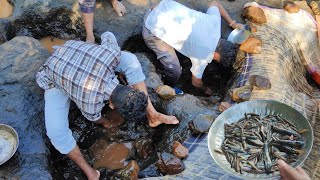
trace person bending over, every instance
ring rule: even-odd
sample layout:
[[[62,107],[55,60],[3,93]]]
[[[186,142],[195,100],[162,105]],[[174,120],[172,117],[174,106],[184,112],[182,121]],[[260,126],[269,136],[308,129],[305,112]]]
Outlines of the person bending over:
[[[229,41],[220,38],[221,34],[221,15],[232,28],[243,28],[242,24],[238,23],[232,19],[220,3],[216,1],[210,2],[206,14],[193,10],[171,0],[163,0],[155,7],[147,12],[144,19],[144,25],[142,34],[145,42],[149,48],[153,50],[157,56],[157,60],[155,63],[157,69],[162,75],[165,84],[174,87],[180,78],[181,72],[181,67],[177,56],[175,50],[190,58],[192,65],[190,70],[192,73],[192,84],[208,95],[212,95],[212,90],[204,86],[202,79],[203,74],[206,67],[213,60],[227,66],[232,64],[237,52],[235,46]]]
[[[94,13],[95,6],[96,0],[78,0],[78,1],[80,5],[80,9],[82,13],[82,17],[83,19],[86,32],[86,42],[93,43],[95,43],[95,40],[93,32]],[[123,16],[126,12],[125,6],[119,1],[117,0],[109,0],[113,8],[119,16]]]
[[[148,97],[146,86],[144,82],[145,78],[140,64],[136,56],[127,52],[121,51],[113,34],[109,32],[102,33],[102,44],[98,45],[79,41],[68,41],[63,45],[53,47],[54,52],[40,69],[36,77],[38,85],[45,90],[44,96],[45,102],[45,123],[47,135],[53,145],[60,153],[65,154],[79,166],[89,179],[98,179],[100,175],[99,172],[90,167],[83,157],[68,126],[68,117],[70,101],[73,100],[86,119],[95,123],[101,124],[107,128],[110,127],[112,120],[107,119],[101,115],[101,110],[109,100],[109,106],[115,110],[127,119],[134,120],[139,119],[139,115],[146,114],[148,121],[150,127],[155,127],[163,123],[168,124],[176,124],[180,122],[173,116],[167,116],[156,111]],[[116,71],[125,74],[129,86],[120,85],[115,73]]]

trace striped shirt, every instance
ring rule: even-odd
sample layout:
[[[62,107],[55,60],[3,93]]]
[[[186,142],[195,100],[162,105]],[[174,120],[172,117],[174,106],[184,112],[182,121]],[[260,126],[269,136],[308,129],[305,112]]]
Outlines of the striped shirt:
[[[60,89],[69,96],[70,99],[75,102],[82,113],[88,120],[95,121],[101,117],[101,111],[105,104],[104,101],[107,101],[115,88],[119,83],[119,82],[114,72],[120,61],[120,49],[113,34],[109,32],[106,32],[101,36],[102,40],[102,44],[98,45],[87,43],[80,41],[68,41],[63,45],[53,47],[54,51],[52,55],[40,69],[37,75],[37,82],[39,86],[45,90],[55,87]]]

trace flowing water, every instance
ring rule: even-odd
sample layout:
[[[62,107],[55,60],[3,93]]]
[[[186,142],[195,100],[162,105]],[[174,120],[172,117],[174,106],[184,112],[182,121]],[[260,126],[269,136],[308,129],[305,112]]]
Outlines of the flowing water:
[[[9,4],[7,0],[0,0],[0,18],[7,18],[11,16],[13,11],[13,7],[10,3]]]
[[[96,169],[101,168],[105,168],[113,170],[125,168],[124,167],[129,163],[126,161],[129,156],[130,151],[132,147],[132,143],[109,143],[104,140],[105,139],[100,139],[96,141],[96,142],[90,149],[90,153],[91,153],[95,160],[94,166],[92,166]]]

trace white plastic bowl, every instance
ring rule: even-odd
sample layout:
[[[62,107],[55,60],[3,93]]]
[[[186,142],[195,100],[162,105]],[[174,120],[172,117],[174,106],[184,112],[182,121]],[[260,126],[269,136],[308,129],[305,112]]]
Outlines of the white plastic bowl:
[[[18,134],[17,133],[13,128],[9,126],[4,124],[0,124],[0,165],[4,164],[7,161],[14,155],[17,149],[19,142]]]

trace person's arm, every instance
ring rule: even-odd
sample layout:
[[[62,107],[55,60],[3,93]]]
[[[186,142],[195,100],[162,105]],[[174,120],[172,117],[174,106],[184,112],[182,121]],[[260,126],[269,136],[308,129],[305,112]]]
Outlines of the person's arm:
[[[113,7],[113,8],[119,16],[121,16],[125,15],[126,11],[126,9],[124,5],[120,2],[117,0],[109,0],[111,4]]]
[[[222,17],[229,25],[230,26],[235,29],[236,28],[243,28],[243,25],[239,23],[238,23],[234,20],[232,19],[228,13],[220,3],[216,1],[213,1],[208,4],[209,8],[213,6],[214,6],[218,8],[220,13]]]
[[[89,165],[84,158],[78,146],[76,146],[72,151],[67,154],[67,158],[68,157],[76,163],[79,167],[85,174],[87,176],[88,180],[99,180],[100,174],[101,173],[97,170],[96,170],[89,166]]]
[[[298,167],[295,169],[293,168],[282,160],[278,160],[277,162],[278,168],[280,172],[281,178],[283,180],[311,180],[311,179],[307,173],[300,167]]]

